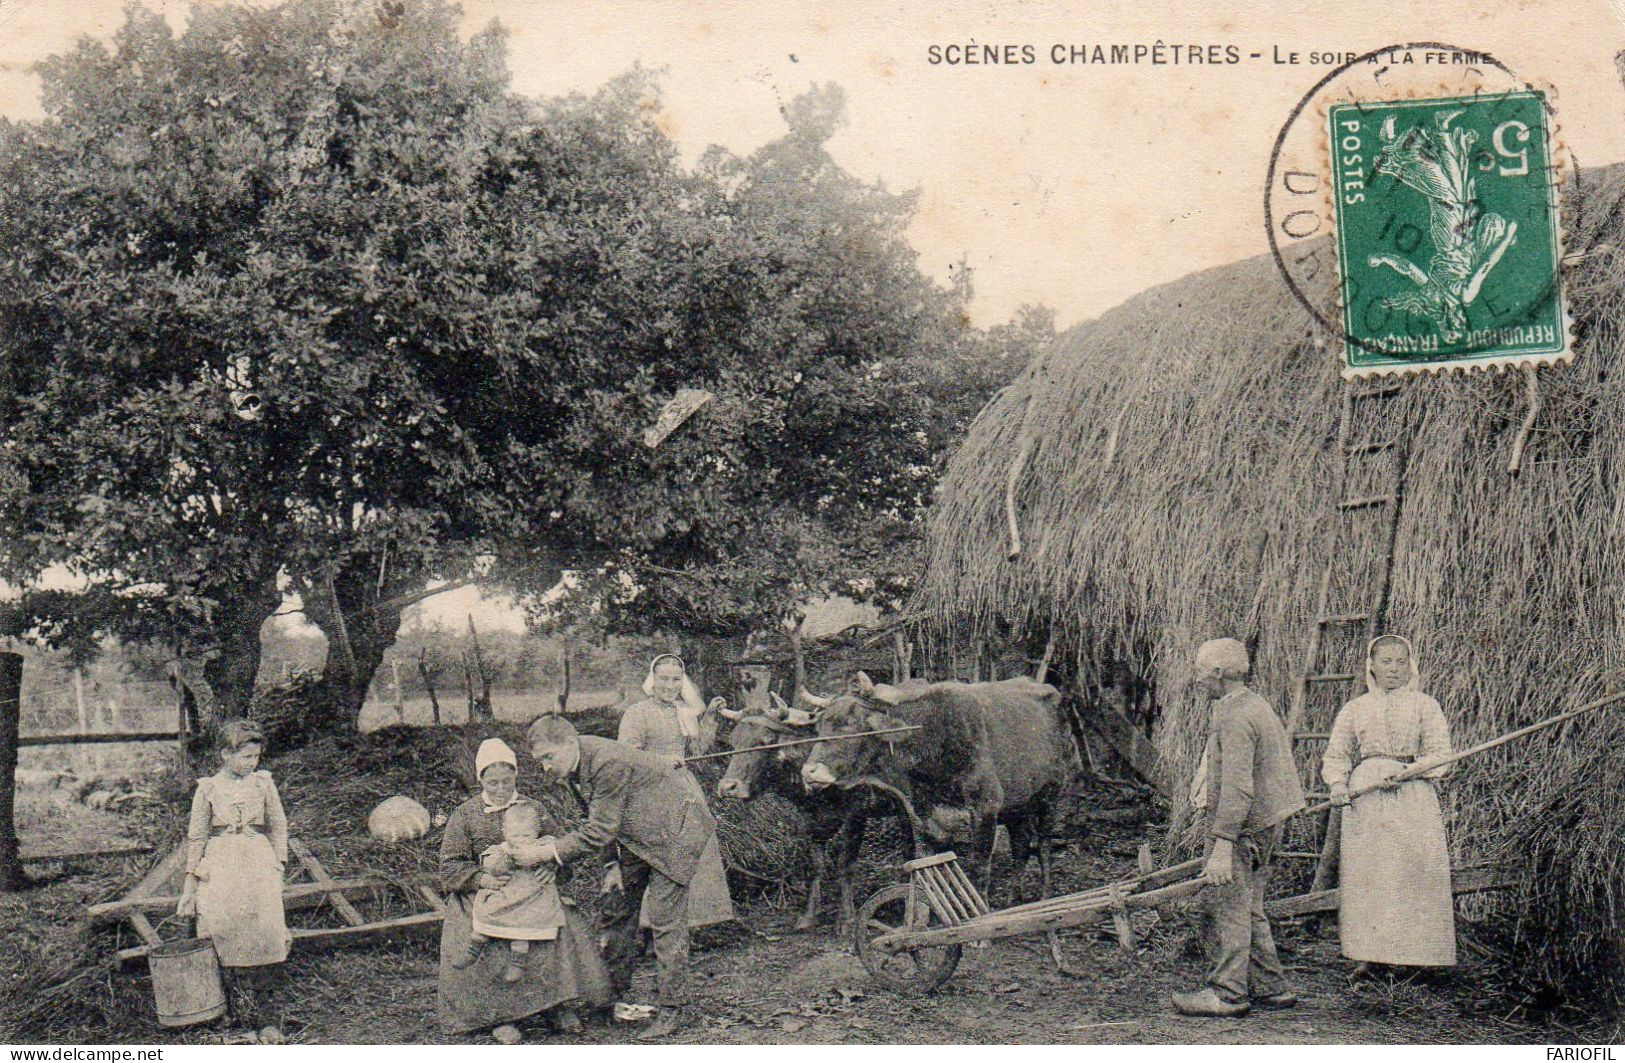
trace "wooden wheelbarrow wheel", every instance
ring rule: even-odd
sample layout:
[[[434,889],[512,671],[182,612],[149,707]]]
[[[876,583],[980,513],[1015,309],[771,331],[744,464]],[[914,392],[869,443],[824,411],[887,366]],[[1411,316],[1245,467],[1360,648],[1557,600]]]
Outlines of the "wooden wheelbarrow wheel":
[[[863,904],[854,925],[854,946],[858,957],[871,976],[885,987],[904,994],[924,994],[939,988],[952,976],[961,958],[962,948],[959,944],[888,953],[872,943],[885,934],[910,928],[907,915],[911,885],[897,884],[878,891]],[[933,909],[922,892],[916,896],[913,929],[922,930],[932,925],[946,925],[940,914]]]

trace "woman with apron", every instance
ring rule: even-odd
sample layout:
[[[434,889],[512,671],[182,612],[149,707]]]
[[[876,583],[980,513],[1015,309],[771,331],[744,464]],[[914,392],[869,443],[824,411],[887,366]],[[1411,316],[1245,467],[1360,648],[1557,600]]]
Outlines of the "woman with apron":
[[[716,739],[716,710],[724,701],[718,697],[707,707],[694,683],[687,676],[683,660],[674,654],[660,654],[653,659],[641,688],[648,697],[626,709],[619,724],[618,740],[645,751],[677,760],[709,751]],[[696,928],[735,919],[720,850],[714,838],[704,854],[689,889],[689,927]],[[705,797],[699,782],[687,768],[678,768],[703,801]]]
[[[188,822],[186,872],[176,913],[197,918],[197,936],[211,939],[231,994],[233,1015],[262,1043],[282,1044],[281,1020],[266,1013],[274,979],[288,955],[291,937],[286,925],[282,890],[289,835],[287,818],[271,774],[258,768],[264,744],[262,729],[248,720],[231,720],[220,729],[216,743],[222,769],[214,775],[198,780]]]
[[[1381,782],[1398,773],[1452,754],[1448,724],[1437,701],[1421,691],[1413,650],[1407,639],[1385,634],[1369,643],[1365,668],[1368,692],[1344,705],[1335,719],[1321,770],[1333,800],[1344,807],[1341,824],[1339,928],[1343,955],[1360,963],[1355,975],[1369,974],[1371,964],[1429,967],[1451,967],[1457,961],[1450,859],[1436,785],[1450,768],[1442,765],[1414,779],[1369,792],[1349,803],[1348,792]]]

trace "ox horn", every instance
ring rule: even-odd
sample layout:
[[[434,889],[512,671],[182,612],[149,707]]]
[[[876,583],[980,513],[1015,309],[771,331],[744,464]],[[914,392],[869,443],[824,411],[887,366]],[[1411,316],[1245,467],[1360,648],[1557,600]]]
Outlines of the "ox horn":
[[[719,706],[717,710],[718,714],[723,717],[730,720],[737,721],[741,719],[744,715],[743,711],[730,709],[725,706]]]
[[[775,693],[769,693],[775,705],[777,717],[788,726],[799,727],[812,726],[817,720],[817,713],[811,712],[788,705]]]
[[[803,686],[797,687],[796,696],[798,701],[820,709],[827,707],[835,699],[831,697],[820,697],[812,694]]]
[[[895,706],[902,700],[904,690],[889,684],[872,684],[871,698],[884,704]]]

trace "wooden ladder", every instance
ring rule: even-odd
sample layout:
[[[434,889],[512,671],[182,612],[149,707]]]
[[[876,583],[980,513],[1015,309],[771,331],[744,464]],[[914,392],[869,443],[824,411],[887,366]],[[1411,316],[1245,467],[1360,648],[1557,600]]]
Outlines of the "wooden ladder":
[[[1337,709],[1363,690],[1362,659],[1368,640],[1381,632],[1388,605],[1395,547],[1412,435],[1405,423],[1404,383],[1386,381],[1378,383],[1350,382],[1344,384],[1338,430],[1333,502],[1323,532],[1324,566],[1316,593],[1314,618],[1302,664],[1295,677],[1286,723],[1301,774],[1309,792],[1321,791],[1320,763]],[[1307,821],[1293,832],[1298,845],[1287,845],[1287,854],[1315,860],[1313,891],[1334,885],[1341,810],[1332,809],[1322,834],[1318,823]]]
[[[392,937],[442,922],[446,903],[437,891],[434,875],[399,876],[371,873],[334,878],[307,844],[297,837],[289,837],[289,850],[309,881],[285,881],[282,889],[284,912],[304,912],[314,908],[331,907],[344,925],[307,927],[288,925],[294,946],[306,948]],[[184,840],[149,872],[135,888],[122,898],[88,906],[87,914],[92,924],[129,924],[139,939],[139,944],[118,949],[115,958],[120,966],[141,960],[164,941],[150,917],[174,912],[178,899],[179,880],[185,867],[186,847]],[[427,907],[403,916],[369,919],[356,905],[394,893],[416,908]]]

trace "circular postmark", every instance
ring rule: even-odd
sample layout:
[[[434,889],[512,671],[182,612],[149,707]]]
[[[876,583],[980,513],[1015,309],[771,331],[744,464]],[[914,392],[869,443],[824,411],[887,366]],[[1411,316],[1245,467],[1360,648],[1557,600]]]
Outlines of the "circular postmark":
[[[1296,104],[1277,135],[1268,170],[1263,208],[1273,259],[1294,296],[1341,345],[1345,377],[1501,368],[1569,360],[1572,348],[1562,285],[1563,232],[1559,192],[1576,175],[1557,121],[1553,89],[1528,83],[1487,54],[1434,41],[1377,48],[1330,70]],[[1568,210],[1578,209],[1577,190],[1570,188]]]

